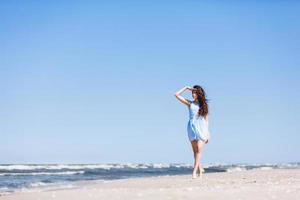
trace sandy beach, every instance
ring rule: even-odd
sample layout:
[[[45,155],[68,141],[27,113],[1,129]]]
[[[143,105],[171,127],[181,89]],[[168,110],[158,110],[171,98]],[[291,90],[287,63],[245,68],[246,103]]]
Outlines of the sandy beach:
[[[203,173],[203,179],[191,179],[191,175],[162,176],[154,177],[123,179],[107,181],[80,181],[75,184],[75,187],[70,188],[66,187],[59,188],[51,187],[40,187],[1,196],[1,200],[40,200],[56,199],[60,200],[71,199],[77,200],[90,199],[108,199],[110,200],[121,199],[198,199],[202,198],[209,199],[299,199],[300,193],[300,169],[261,169],[257,170],[239,171],[215,173]]]

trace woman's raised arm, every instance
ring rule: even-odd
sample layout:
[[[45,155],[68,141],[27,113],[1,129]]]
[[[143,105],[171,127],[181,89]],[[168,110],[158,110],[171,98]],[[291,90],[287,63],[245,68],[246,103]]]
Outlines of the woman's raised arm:
[[[181,92],[182,94],[185,90],[189,89],[187,90],[192,90],[192,88],[188,86],[186,86],[176,92],[175,95],[175,96],[179,101],[188,106],[190,106],[191,102],[190,100],[186,99],[185,98],[181,96]]]

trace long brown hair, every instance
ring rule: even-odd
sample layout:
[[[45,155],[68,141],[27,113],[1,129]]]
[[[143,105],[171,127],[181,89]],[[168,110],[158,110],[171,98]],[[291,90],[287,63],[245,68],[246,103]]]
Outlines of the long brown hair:
[[[201,86],[197,85],[194,85],[193,87],[193,91],[196,93],[198,101],[199,101],[199,106],[198,115],[201,116],[206,117],[204,116],[208,115],[208,101],[210,101],[206,98],[206,94],[204,90]]]

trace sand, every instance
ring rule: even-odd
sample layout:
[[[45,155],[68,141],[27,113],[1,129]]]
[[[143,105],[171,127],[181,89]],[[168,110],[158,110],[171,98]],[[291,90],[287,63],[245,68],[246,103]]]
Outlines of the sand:
[[[53,187],[41,187],[0,196],[0,200],[54,200],[52,199],[63,200],[104,199],[111,200],[120,199],[125,200],[144,199],[142,200],[153,199],[198,199],[252,199],[282,199],[300,199],[300,169],[269,169],[263,170],[258,170],[239,171],[216,173],[203,173],[203,179],[192,179],[190,175],[163,176],[157,177],[136,178],[107,181],[80,181],[76,183],[74,188],[65,187],[60,189]]]

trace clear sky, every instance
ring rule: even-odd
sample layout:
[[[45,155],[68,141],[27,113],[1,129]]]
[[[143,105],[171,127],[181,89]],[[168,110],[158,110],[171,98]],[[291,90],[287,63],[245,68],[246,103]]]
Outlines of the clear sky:
[[[0,153],[0,163],[140,163],[161,162],[166,163],[193,162],[192,148],[187,137],[188,107],[181,103],[175,98],[174,93],[185,86],[201,85],[205,89],[209,100],[211,142],[205,146],[202,159],[203,163],[255,163],[300,162],[300,37],[300,1],[199,1],[193,0],[154,1],[51,1],[25,1],[0,1],[0,132],[1,136]],[[183,96],[192,100],[191,93],[187,91]]]

